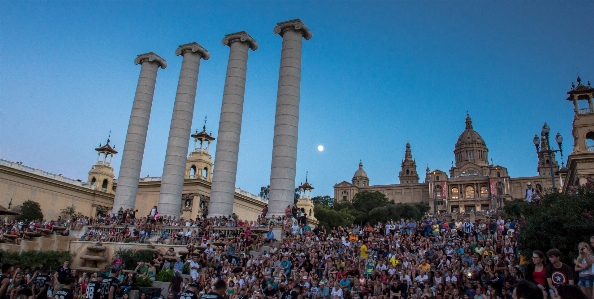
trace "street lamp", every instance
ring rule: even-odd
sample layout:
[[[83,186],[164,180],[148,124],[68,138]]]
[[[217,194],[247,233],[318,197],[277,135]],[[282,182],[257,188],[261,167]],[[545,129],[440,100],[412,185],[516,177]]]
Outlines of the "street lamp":
[[[550,130],[549,126],[545,123],[542,129],[542,133],[548,144],[548,149],[540,149],[540,139],[536,133],[533,139],[533,142],[536,148],[537,155],[544,154],[544,153],[548,154],[549,158],[549,164],[551,173],[552,185],[553,190],[556,190],[552,161],[553,154],[556,152],[560,152],[562,165],[563,167],[563,161],[562,146],[563,138],[559,132],[556,133],[555,140],[558,145],[559,149],[555,150],[551,149],[549,141],[549,134]]]

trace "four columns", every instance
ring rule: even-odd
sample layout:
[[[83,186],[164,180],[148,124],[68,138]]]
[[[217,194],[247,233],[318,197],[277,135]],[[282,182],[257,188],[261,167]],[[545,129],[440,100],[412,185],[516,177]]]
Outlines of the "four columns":
[[[244,31],[226,35],[222,42],[225,45],[230,47],[230,51],[226,76],[220,119],[214,166],[215,171],[213,177],[209,206],[209,217],[228,216],[233,213],[233,208],[239,148],[247,69],[248,49],[257,50],[258,44],[250,35]]]
[[[183,57],[169,135],[158,203],[158,210],[160,214],[172,216],[179,216],[181,208],[181,200],[184,181],[185,167],[188,152],[197,86],[200,63],[201,59],[208,60],[210,56],[209,52],[197,43],[193,42],[188,44],[182,45],[176,50],[176,55]]]
[[[282,216],[287,206],[294,203],[296,167],[299,112],[302,50],[302,38],[309,40],[312,36],[312,32],[298,19],[279,23],[278,23],[273,32],[283,37],[277,98],[273,145],[270,186],[269,213],[270,217]]]
[[[277,97],[271,171],[269,216],[282,216],[287,205],[292,205],[294,200],[300,92],[302,39],[310,40],[312,33],[299,19],[277,23],[274,32],[283,38]],[[214,173],[209,206],[209,216],[224,216],[233,214],[233,207],[247,68],[248,49],[256,50],[259,46],[252,37],[243,31],[224,36],[223,45],[230,46],[230,51],[222,104],[214,168]],[[210,55],[205,49],[196,43],[179,46],[175,54],[183,56],[182,67],[179,80],[168,142],[158,206],[160,213],[164,215],[178,216],[180,212],[185,165],[186,161],[198,79],[200,59],[208,60]],[[113,207],[113,214],[120,209],[134,208],[158,68],[166,69],[166,61],[152,52],[140,55],[134,62],[142,66],[126,139]]]
[[[119,174],[113,208],[113,212],[117,213],[120,208],[127,209],[131,209],[135,207],[136,198],[146,139],[158,68],[166,69],[167,65],[166,61],[154,53],[140,54],[135,60],[135,64],[141,64],[141,70],[135,95],[129,124],[126,137]]]

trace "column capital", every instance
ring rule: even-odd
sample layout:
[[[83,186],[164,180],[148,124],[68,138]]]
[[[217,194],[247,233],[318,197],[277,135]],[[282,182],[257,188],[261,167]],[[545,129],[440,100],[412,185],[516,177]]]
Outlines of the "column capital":
[[[147,53],[138,55],[134,62],[136,64],[141,64],[148,61],[149,62],[154,62],[158,63],[161,68],[164,69],[167,67],[167,63],[165,59],[162,58],[153,52],[152,52]]]
[[[230,46],[233,42],[244,42],[248,43],[250,48],[254,51],[258,49],[258,45],[256,41],[246,32],[244,31],[240,31],[242,32],[238,32],[225,35],[225,37],[222,41],[222,44],[226,46]]]
[[[184,54],[189,51],[195,53],[199,53],[202,57],[204,60],[208,60],[210,58],[210,54],[207,50],[197,43],[195,42],[194,42],[186,44],[178,46],[180,47],[175,52],[177,56],[183,55]]]
[[[307,40],[311,39],[312,35],[311,31],[310,31],[304,23],[299,19],[295,19],[293,20],[277,23],[277,26],[274,28],[273,32],[282,36],[285,31],[290,30],[301,31],[304,38]]]

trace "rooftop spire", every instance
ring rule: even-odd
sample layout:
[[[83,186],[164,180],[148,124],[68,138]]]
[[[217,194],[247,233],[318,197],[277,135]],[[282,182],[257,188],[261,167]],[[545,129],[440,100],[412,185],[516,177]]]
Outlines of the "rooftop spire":
[[[468,113],[468,112],[467,110],[467,115],[465,123],[466,123],[466,130],[473,129],[472,122],[472,121]]]
[[[412,155],[410,145],[411,144],[407,142],[406,146],[405,155],[405,161],[413,160],[412,159]]]

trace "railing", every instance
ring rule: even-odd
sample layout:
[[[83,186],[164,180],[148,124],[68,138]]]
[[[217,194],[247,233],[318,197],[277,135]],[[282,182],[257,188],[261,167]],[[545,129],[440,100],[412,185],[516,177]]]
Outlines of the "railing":
[[[97,165],[101,165],[110,166],[111,163],[107,161],[99,161],[95,164]]]
[[[145,178],[140,178],[139,181],[142,182],[148,182],[161,181],[161,177],[143,177]]]
[[[591,152],[594,152],[594,145],[589,145],[591,146],[587,146],[587,150]]]
[[[254,194],[243,190],[239,188],[235,188],[235,193],[238,193],[247,197],[253,199],[263,202],[267,203],[268,201],[268,200]]]
[[[0,164],[11,168],[16,169],[49,178],[59,181],[75,185],[81,187],[92,189],[92,187],[86,183],[84,183],[80,180],[76,180],[62,176],[61,174],[57,175],[49,172],[24,165],[19,162],[13,162],[1,159],[0,160]]]
[[[592,108],[579,108],[579,112],[577,113],[582,114],[586,114],[593,113],[593,112]]]

